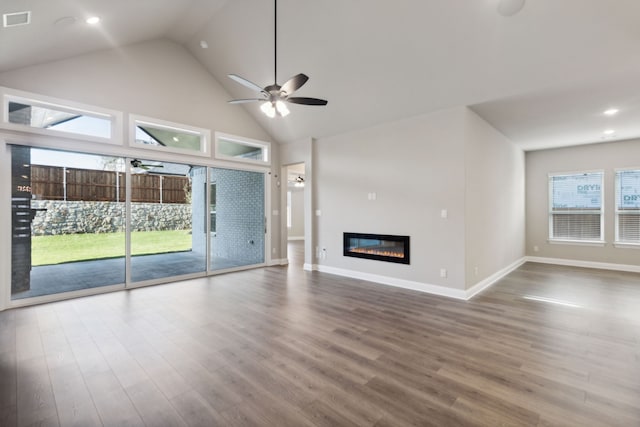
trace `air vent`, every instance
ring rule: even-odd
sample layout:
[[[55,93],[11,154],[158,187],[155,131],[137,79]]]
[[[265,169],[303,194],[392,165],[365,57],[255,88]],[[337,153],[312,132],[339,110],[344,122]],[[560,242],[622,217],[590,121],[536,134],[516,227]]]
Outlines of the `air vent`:
[[[5,28],[23,25],[26,25],[30,23],[31,13],[30,11],[24,11],[26,12],[9,13],[3,14],[3,25]]]

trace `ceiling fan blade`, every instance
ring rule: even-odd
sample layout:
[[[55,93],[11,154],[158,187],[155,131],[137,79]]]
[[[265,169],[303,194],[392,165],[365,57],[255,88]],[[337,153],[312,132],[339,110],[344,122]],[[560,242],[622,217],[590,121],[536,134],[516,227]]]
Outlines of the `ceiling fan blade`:
[[[327,105],[328,101],[326,100],[316,98],[302,97],[290,97],[285,100],[291,103],[298,104],[317,106],[322,106]]]
[[[255,102],[266,101],[266,99],[254,98],[250,98],[252,99],[236,99],[228,101],[228,103],[233,104],[237,104]]]
[[[263,92],[263,88],[254,83],[235,74],[229,74],[228,77],[240,84],[248,88],[258,92]]]
[[[285,83],[281,86],[281,91],[289,95],[304,85],[308,81],[309,77],[302,73],[301,73],[291,78]]]

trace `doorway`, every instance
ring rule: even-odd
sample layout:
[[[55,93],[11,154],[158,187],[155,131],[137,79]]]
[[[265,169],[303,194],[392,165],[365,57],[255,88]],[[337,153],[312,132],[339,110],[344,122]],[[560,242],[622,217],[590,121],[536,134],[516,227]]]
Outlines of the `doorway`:
[[[305,253],[305,189],[306,185],[305,168],[305,163],[291,164],[286,167],[286,175],[287,180],[286,195],[287,254],[289,264],[302,267],[304,263]]]

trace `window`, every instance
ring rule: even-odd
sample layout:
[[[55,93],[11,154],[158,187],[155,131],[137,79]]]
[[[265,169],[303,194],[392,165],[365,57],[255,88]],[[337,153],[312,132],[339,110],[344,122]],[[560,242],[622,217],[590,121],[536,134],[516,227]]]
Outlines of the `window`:
[[[634,170],[622,170],[616,171],[616,243],[640,244],[640,169]]]
[[[218,133],[217,132],[215,146],[215,157],[221,160],[228,160],[249,163],[268,165],[270,164],[270,143],[259,141]]]
[[[68,101],[63,101],[8,89],[4,89],[4,113],[3,120],[5,126],[11,129],[20,129],[29,128],[30,132],[52,135],[56,134],[68,137],[101,142],[113,142],[120,137],[118,130],[121,117],[119,113],[94,107],[85,106]]]
[[[203,155],[207,155],[207,143],[210,133],[206,130],[160,120],[156,119],[150,119],[132,115],[130,121],[132,123],[131,136],[131,141],[137,146],[154,149],[179,153],[198,154]]]
[[[549,196],[550,200],[549,223],[549,240],[576,242],[603,242],[603,171],[572,174],[554,174],[549,176]]]

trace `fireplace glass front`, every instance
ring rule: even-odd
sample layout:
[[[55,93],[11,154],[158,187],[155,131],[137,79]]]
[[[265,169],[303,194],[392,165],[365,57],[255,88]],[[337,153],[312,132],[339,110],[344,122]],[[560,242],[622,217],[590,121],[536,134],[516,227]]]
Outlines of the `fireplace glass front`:
[[[344,232],[344,256],[376,260],[406,264],[410,264],[410,255],[409,236],[388,235],[357,233]]]

